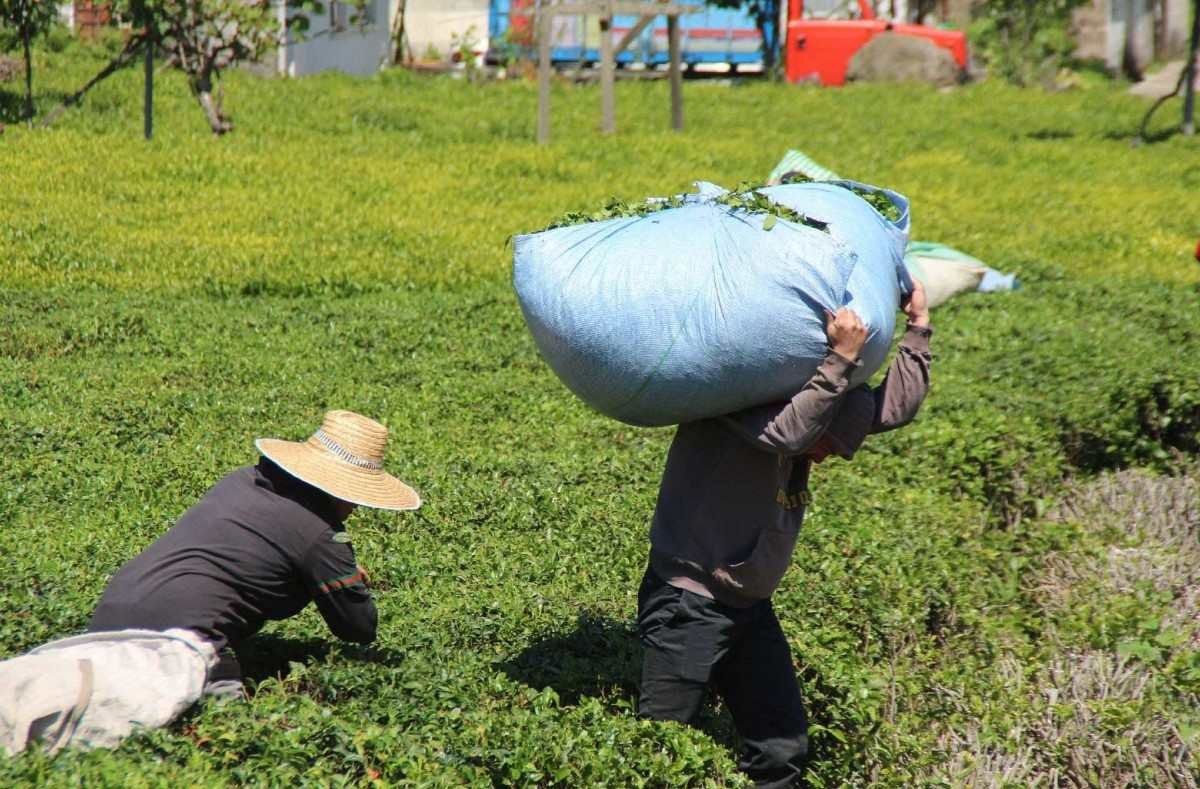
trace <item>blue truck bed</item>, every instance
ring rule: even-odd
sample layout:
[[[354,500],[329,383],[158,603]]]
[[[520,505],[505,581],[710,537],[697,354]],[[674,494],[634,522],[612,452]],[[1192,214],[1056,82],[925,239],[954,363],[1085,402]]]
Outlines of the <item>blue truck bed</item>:
[[[724,63],[735,65],[761,64],[761,36],[751,17],[741,11],[706,8],[680,17],[681,57],[683,64]],[[598,62],[600,58],[600,35],[599,20],[597,16],[555,15],[552,25],[551,60],[556,63]],[[521,25],[513,26],[513,9],[533,5],[515,0],[491,0],[489,11],[489,33],[488,60],[494,62],[504,60],[506,51],[514,48],[536,51],[530,39],[519,34]],[[641,64],[653,66],[669,62],[666,17],[658,16],[616,59],[619,64]],[[636,16],[619,15],[614,17],[611,33],[615,45],[638,20]]]

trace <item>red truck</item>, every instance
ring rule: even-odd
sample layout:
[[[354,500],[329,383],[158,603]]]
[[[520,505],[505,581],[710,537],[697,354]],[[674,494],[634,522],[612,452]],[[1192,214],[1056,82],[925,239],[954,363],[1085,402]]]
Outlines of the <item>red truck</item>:
[[[856,19],[803,19],[804,0],[789,0],[785,43],[787,79],[791,82],[818,80],[821,85],[843,85],[851,57],[875,35],[885,32],[924,38],[949,51],[960,68],[965,69],[967,65],[967,47],[965,33],[911,24],[898,24],[877,17],[867,0],[857,0],[860,16]]]

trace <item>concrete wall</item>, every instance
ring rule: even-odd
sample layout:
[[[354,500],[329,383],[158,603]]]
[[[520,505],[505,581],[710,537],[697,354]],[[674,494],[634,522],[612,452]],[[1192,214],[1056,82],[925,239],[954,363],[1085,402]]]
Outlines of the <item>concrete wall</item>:
[[[1073,12],[1071,25],[1076,44],[1075,56],[1082,59],[1103,60],[1107,63],[1108,30],[1107,25],[1107,0],[1091,0],[1093,1],[1077,9]]]
[[[412,53],[416,59],[424,59],[431,49],[435,50],[442,60],[448,60],[454,35],[464,35],[470,27],[474,27],[474,36],[480,43],[481,48],[487,48],[489,0],[408,0],[405,22]],[[397,8],[394,0],[391,7]]]
[[[1133,58],[1139,67],[1147,66],[1154,58],[1154,26],[1153,5],[1151,0],[1109,0],[1108,17],[1108,36],[1106,62],[1111,69],[1120,67],[1127,43],[1132,48]]]
[[[1163,32],[1161,46],[1155,44],[1155,0],[1092,0],[1092,2],[1076,10],[1071,18],[1077,44],[1076,55],[1082,58],[1094,58],[1103,60],[1108,68],[1115,71],[1120,69],[1126,44],[1126,34],[1131,19],[1133,28],[1130,42],[1135,60],[1141,68],[1154,61],[1180,56],[1185,53],[1189,31],[1189,0],[1162,0]]]
[[[1166,0],[1166,7],[1164,17],[1165,29],[1162,43],[1163,47],[1162,57],[1183,57],[1187,54],[1190,32],[1190,3],[1186,0]]]
[[[349,18],[351,12],[343,5],[336,13],[328,6],[324,14],[310,16],[310,27],[304,41],[291,43],[280,49],[277,68],[279,72],[288,76],[296,77],[328,70],[337,70],[356,75],[369,75],[375,73],[391,58],[389,0],[369,0],[367,7],[369,21],[362,26],[352,23]],[[331,12],[337,14],[337,19],[331,18]]]

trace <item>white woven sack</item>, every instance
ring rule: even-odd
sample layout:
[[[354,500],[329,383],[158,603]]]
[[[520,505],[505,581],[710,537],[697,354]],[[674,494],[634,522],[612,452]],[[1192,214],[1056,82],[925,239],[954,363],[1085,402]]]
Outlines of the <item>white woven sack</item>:
[[[52,642],[19,657],[0,662],[0,752],[15,753],[36,742],[51,752],[67,746],[87,748],[114,747],[137,728],[151,728],[168,724],[199,699],[209,671],[216,662],[214,647],[193,631],[174,629],[163,632],[138,630],[90,633]]]
[[[937,257],[919,256],[909,256],[906,261],[910,274],[922,283],[925,289],[928,308],[932,308],[938,306],[957,294],[977,290],[988,268],[963,261],[951,260]]]

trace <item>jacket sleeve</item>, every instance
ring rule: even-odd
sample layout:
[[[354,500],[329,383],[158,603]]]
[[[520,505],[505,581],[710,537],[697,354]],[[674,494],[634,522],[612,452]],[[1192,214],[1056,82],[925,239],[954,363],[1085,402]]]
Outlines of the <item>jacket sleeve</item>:
[[[875,390],[876,410],[871,433],[885,432],[906,425],[915,417],[929,389],[931,358],[929,347],[932,327],[916,327],[909,324],[891,365],[881,384]]]
[[[361,643],[370,643],[375,639],[377,626],[377,611],[372,595],[366,587],[364,575],[357,565],[352,547],[343,539],[344,532],[327,529],[312,545],[303,559],[301,572],[319,611],[334,635],[343,640]]]
[[[790,400],[751,408],[721,417],[723,423],[759,449],[779,454],[796,455],[803,453],[821,436],[836,413],[842,396],[849,389],[849,376],[860,364],[830,351],[811,379]]]

